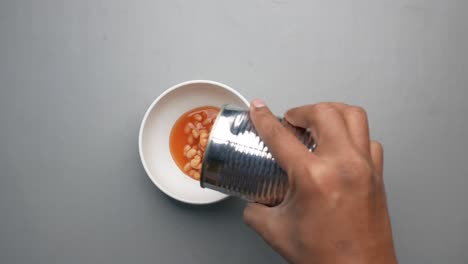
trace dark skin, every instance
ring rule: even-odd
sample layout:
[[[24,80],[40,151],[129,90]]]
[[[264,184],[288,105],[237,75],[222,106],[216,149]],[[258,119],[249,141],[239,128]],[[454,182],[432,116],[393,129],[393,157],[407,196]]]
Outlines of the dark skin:
[[[275,159],[288,174],[289,182],[289,189],[282,203],[274,207],[270,207],[250,202],[244,210],[244,220],[250,226],[275,250],[291,263],[397,263],[394,248],[383,178],[383,149],[381,144],[370,139],[366,112],[362,108],[339,103],[323,103],[294,108],[286,112],[285,119],[293,125],[304,128],[309,128],[317,146],[316,150],[312,153],[281,125],[263,102],[259,100],[253,100],[250,111],[251,118],[260,136],[264,140]]]

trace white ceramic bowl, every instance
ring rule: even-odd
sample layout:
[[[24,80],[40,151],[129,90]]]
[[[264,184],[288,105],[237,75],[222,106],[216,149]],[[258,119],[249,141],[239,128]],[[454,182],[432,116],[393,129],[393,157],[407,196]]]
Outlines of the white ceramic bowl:
[[[148,109],[142,121],[139,134],[139,150],[140,158],[147,174],[152,181],[158,188],[169,196],[182,202],[193,204],[207,204],[219,201],[227,197],[225,194],[207,189],[201,188],[199,182],[187,176],[178,168],[171,155],[169,145],[169,138],[172,127],[176,120],[184,113],[191,109],[201,106],[209,105],[218,106],[225,104],[233,104],[243,107],[249,104],[247,100],[235,90],[223,84],[212,81],[202,80],[195,80],[178,84],[170,88],[161,94],[151,105]]]

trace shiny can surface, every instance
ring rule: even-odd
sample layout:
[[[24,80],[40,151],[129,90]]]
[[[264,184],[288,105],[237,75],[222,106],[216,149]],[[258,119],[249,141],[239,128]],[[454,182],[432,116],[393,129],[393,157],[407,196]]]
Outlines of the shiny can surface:
[[[203,160],[202,171],[200,183],[202,187],[216,190],[231,195],[237,196],[247,200],[269,205],[276,205],[282,201],[288,187],[288,178],[286,173],[275,161],[267,147],[257,134],[251,122],[248,110],[242,109],[229,105],[224,105],[213,126]],[[294,127],[279,117],[280,122],[298,138],[311,152],[314,148],[314,144],[309,132],[305,129]]]

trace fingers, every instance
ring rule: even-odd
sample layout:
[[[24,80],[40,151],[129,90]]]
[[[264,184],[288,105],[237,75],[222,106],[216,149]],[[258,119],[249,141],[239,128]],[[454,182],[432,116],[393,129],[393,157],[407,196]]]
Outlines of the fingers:
[[[254,203],[248,203],[244,210],[244,222],[249,226],[255,230],[261,236],[267,241],[270,241],[274,239],[273,233],[275,229],[272,226],[271,219],[274,219],[272,211],[275,209],[260,204]]]
[[[369,131],[368,124],[367,113],[363,108],[354,106],[349,106],[342,110],[345,117],[346,122],[350,136],[352,140],[355,145],[362,153],[367,154],[369,153],[370,149]]]
[[[322,148],[338,148],[342,149],[349,140],[363,153],[368,155],[370,150],[369,139],[369,133],[367,115],[364,109],[360,107],[351,106],[341,103],[321,103],[317,104],[290,109],[285,115],[286,119],[295,126],[299,126],[305,128],[310,128],[313,136],[316,141],[318,147]]]
[[[258,100],[254,100],[251,105],[250,117],[259,135],[268,147],[273,156],[282,168],[288,173],[300,164],[305,162],[310,163],[310,159],[312,155],[304,145],[298,141],[294,135],[286,129],[270,111],[262,101]]]
[[[382,177],[383,175],[383,149],[382,145],[378,142],[373,140],[372,142],[371,140],[370,146],[371,158],[375,168],[377,171],[379,176]]]
[[[292,124],[292,125],[304,128],[309,128],[317,145],[317,151],[325,149],[330,150],[340,150],[348,141],[348,134],[345,121],[339,109],[333,105],[328,103],[320,103],[322,104],[317,104],[294,108],[286,112],[285,115],[286,120]]]

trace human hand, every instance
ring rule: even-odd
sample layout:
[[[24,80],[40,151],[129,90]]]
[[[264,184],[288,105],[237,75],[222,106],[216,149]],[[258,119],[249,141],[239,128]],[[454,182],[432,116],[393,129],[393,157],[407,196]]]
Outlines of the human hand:
[[[250,115],[256,129],[276,160],[288,175],[289,185],[288,191],[283,201],[274,208],[250,202],[244,210],[244,221],[260,234],[267,243],[290,262],[295,263],[396,263],[396,260],[383,180],[383,149],[379,143],[370,139],[366,112],[361,108],[338,103],[323,103],[295,108],[288,111],[284,118],[295,127],[309,128],[317,146],[313,154],[282,126],[261,100],[252,101]]]

